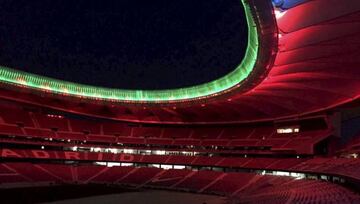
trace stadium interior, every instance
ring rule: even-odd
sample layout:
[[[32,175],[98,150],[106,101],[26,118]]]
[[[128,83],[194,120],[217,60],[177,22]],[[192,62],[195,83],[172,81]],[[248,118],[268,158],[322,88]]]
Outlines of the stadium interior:
[[[226,203],[360,203],[360,45],[360,0],[276,0],[270,1],[242,0],[247,16],[250,35],[244,65],[252,67],[243,80],[233,82],[231,76],[226,79],[227,85],[209,84],[205,87],[200,87],[161,91],[136,91],[136,97],[123,90],[112,93],[107,89],[89,87],[75,84],[74,92],[71,83],[39,77],[41,85],[27,73],[4,67],[0,68],[0,192],[6,202],[24,203],[57,201],[46,197],[29,200],[28,196],[13,198],[22,189],[35,195],[37,190],[49,193],[51,188],[65,192],[58,199],[72,198],[151,189],[221,196],[226,198]],[[80,189],[89,193],[75,196],[65,189]]]

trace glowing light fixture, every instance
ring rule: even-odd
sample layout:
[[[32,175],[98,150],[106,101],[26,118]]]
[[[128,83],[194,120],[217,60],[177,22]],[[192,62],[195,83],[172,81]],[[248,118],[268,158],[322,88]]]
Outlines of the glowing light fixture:
[[[234,87],[238,87],[241,82],[247,78],[254,68],[257,58],[259,46],[257,27],[252,15],[250,7],[246,1],[247,0],[241,0],[244,8],[248,26],[248,43],[245,55],[240,65],[239,65],[230,73],[216,80],[204,84],[188,87],[176,89],[156,90],[130,90],[106,88],[80,84],[58,80],[24,72],[0,66],[0,82],[26,87],[52,93],[73,96],[81,98],[87,98],[95,100],[103,100],[127,102],[160,102],[183,101],[215,96],[222,92]],[[286,13],[284,12],[276,11],[277,18],[280,18]]]

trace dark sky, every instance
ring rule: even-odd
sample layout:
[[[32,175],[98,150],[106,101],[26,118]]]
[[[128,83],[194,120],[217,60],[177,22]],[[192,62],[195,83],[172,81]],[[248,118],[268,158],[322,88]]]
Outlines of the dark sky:
[[[247,44],[247,27],[241,0],[1,0],[0,11],[0,64],[13,68],[65,80],[88,84],[110,87],[134,89],[160,89],[181,87],[203,83],[219,78],[234,69],[242,60]]]

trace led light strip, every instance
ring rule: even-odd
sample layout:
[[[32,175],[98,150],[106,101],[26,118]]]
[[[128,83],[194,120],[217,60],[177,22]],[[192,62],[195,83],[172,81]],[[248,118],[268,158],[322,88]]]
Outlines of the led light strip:
[[[216,80],[210,82],[195,86],[176,89],[156,90],[128,90],[99,87],[63,81],[20,71],[0,66],[0,82],[3,82],[35,89],[39,89],[43,91],[59,94],[79,97],[100,100],[105,100],[127,102],[177,102],[196,99],[206,98],[215,95],[220,92],[225,91],[237,85],[249,76],[255,65],[257,58],[258,49],[259,49],[257,28],[252,15],[250,7],[244,0],[240,0],[243,4],[248,26],[248,43],[246,52],[244,58],[239,66],[232,72]]]

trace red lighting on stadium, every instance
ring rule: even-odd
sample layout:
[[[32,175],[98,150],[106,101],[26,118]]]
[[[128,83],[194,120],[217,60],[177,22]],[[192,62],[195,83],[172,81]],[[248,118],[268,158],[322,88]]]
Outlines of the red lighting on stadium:
[[[259,39],[258,59],[254,62],[254,69],[246,80],[228,89],[191,99],[174,100],[175,95],[169,94],[169,101],[134,101],[130,96],[124,101],[104,99],[102,95],[95,95],[90,99],[84,95],[71,96],[72,89],[65,89],[69,94],[56,94],[56,90],[48,84],[41,84],[45,92],[28,88],[26,78],[14,78],[20,85],[4,81],[0,89],[0,187],[4,189],[17,190],[24,188],[30,191],[45,186],[49,188],[61,186],[95,186],[103,190],[115,187],[128,190],[142,189],[134,193],[144,193],[149,188],[182,192],[187,191],[197,194],[210,194],[231,198],[236,203],[359,203],[360,169],[360,143],[359,114],[360,78],[359,60],[360,4],[356,1],[319,0],[315,1],[296,0],[262,1],[245,1],[254,17]],[[138,91],[138,98],[145,97]]]

